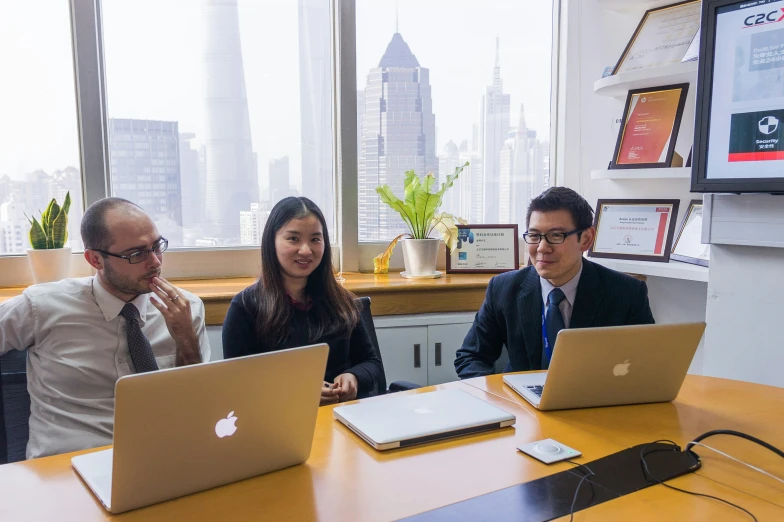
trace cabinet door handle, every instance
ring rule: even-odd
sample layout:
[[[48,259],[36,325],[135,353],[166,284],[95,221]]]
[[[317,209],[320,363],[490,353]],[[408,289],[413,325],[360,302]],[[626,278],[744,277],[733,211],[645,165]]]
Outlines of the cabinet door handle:
[[[416,368],[420,368],[421,366],[421,349],[420,344],[414,344],[414,367]]]
[[[442,343],[438,342],[436,343],[435,344],[435,366],[441,366],[442,362]]]

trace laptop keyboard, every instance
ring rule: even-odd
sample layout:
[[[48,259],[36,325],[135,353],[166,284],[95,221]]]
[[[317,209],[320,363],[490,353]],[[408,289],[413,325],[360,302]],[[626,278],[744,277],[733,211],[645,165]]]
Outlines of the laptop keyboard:
[[[532,385],[530,386],[526,386],[526,389],[533,393],[536,396],[541,398],[543,389],[543,386],[539,385]]]

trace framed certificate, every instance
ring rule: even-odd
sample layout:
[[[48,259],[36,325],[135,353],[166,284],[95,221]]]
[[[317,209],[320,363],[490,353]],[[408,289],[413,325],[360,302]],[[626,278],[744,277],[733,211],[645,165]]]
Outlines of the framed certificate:
[[[614,69],[613,74],[635,70],[662,66],[681,62],[700,27],[701,0],[686,1],[646,11]]]
[[[679,202],[677,199],[659,200],[642,200],[601,200],[597,202],[595,220],[596,236],[589,253],[591,257],[624,259],[663,262],[668,262],[670,254]]]
[[[643,89],[629,90],[621,125],[610,169],[651,168],[673,166],[674,149],[682,117],[689,83]]]
[[[678,261],[695,264],[708,267],[709,265],[710,244],[701,244],[702,221],[703,205],[703,200],[691,200],[689,208],[682,222],[671,252],[671,258]]]
[[[519,269],[519,253],[518,224],[499,224],[497,225],[458,225],[458,240],[457,247],[453,250],[447,250],[446,263],[446,273],[499,273]]]

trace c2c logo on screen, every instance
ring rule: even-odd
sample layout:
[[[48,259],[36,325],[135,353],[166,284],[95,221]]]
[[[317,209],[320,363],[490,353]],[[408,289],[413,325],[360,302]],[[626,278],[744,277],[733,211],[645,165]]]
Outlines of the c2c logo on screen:
[[[760,13],[748,16],[744,21],[744,25],[747,27],[751,27],[778,22],[784,20],[784,7],[778,11],[772,11],[768,13]]]

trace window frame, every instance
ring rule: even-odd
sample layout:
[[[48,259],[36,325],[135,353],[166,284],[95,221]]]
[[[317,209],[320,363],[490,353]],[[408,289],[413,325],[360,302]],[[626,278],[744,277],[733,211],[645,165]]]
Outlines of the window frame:
[[[385,249],[389,242],[358,242],[358,160],[357,139],[356,0],[329,0],[330,4],[332,47],[333,126],[334,202],[337,235],[333,239],[334,267],[347,272],[372,271],[374,257]],[[111,194],[111,175],[108,134],[107,96],[103,42],[102,0],[70,0],[72,42],[83,199],[85,207]],[[260,265],[259,247],[236,246],[219,248],[171,248],[166,253],[165,276],[174,279],[183,278],[258,277]],[[564,36],[561,32],[561,0],[553,0],[551,92],[550,165],[551,181],[554,185],[560,178],[557,157],[558,125],[563,113],[559,86],[559,71],[564,65],[560,52]],[[32,276],[24,253],[0,257],[0,286],[19,286],[33,284]],[[95,272],[86,262],[82,253],[72,253],[70,277],[88,276]],[[390,263],[390,269],[403,269],[401,249],[396,249]],[[439,259],[444,260],[444,246],[442,241]]]

